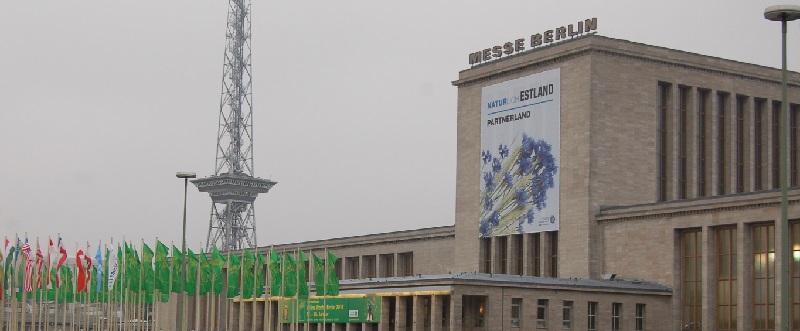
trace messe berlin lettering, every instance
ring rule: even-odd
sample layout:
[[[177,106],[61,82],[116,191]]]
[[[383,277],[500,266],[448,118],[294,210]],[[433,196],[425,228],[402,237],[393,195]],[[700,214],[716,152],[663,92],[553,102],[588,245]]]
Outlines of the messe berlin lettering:
[[[597,18],[593,18],[580,21],[575,24],[571,24],[531,35],[530,40],[530,48],[552,43],[593,31],[597,30]],[[480,51],[469,54],[469,64],[473,65],[488,61],[520,52],[525,50],[525,39],[521,38],[510,42],[484,49]]]

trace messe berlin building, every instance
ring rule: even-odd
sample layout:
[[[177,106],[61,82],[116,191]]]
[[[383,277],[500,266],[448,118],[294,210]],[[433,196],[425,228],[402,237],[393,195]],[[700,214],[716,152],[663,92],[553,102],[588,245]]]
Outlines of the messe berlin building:
[[[300,250],[321,255],[327,249],[340,257],[336,270],[341,280],[340,297],[325,300],[353,298],[369,306],[369,313],[350,310],[350,319],[325,324],[307,318],[299,326],[308,330],[392,330],[775,330],[781,295],[790,295],[793,328],[800,328],[800,244],[799,171],[800,73],[789,74],[790,144],[784,152],[778,148],[781,70],[590,34],[565,37],[558,28],[537,38],[543,45],[514,42],[469,55],[473,66],[460,72],[453,85],[458,88],[455,225],[274,246],[278,252]],[[226,319],[232,329],[289,330],[283,301],[275,297],[232,304],[226,315],[243,317]],[[781,242],[778,161],[782,151],[790,156],[790,183],[789,198],[790,242]],[[791,279],[782,278],[778,253],[794,248]],[[200,309],[192,312],[202,328],[210,321]],[[792,294],[776,291],[782,282],[791,282]]]

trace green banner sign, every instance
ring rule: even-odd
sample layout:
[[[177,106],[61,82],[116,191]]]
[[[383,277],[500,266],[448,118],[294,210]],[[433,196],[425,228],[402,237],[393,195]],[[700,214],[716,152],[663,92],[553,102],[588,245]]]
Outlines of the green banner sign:
[[[380,319],[381,308],[379,296],[364,296],[366,297],[330,298],[310,298],[306,300],[282,299],[279,301],[280,323],[294,323],[296,320],[295,315],[299,316],[298,323],[378,323]]]

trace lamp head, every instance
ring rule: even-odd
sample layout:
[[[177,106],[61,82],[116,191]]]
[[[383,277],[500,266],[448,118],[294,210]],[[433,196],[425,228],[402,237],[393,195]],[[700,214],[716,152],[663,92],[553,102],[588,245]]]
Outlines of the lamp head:
[[[192,172],[177,172],[176,175],[177,178],[187,179],[188,178],[196,178],[196,173]]]
[[[765,19],[773,21],[792,21],[800,18],[800,6],[796,5],[774,5],[776,6],[771,6],[765,9],[764,16]]]

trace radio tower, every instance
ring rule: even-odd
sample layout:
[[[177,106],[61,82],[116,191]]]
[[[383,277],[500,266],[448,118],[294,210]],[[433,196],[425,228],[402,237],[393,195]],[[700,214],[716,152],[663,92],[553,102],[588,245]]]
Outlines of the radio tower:
[[[250,0],[230,0],[228,14],[222,88],[220,106],[215,168],[213,176],[191,181],[202,192],[208,192],[212,200],[212,204],[207,242],[207,249],[217,246],[226,251],[257,247],[255,215],[253,204],[259,193],[265,193],[277,183],[270,180],[254,177],[253,158],[252,113],[252,89]]]

